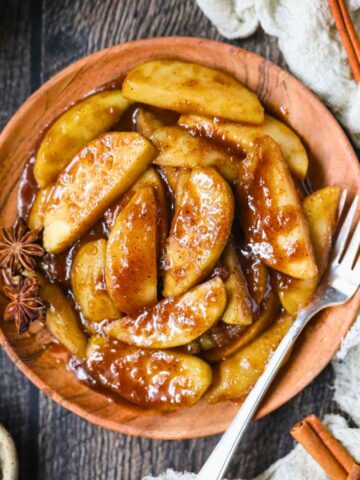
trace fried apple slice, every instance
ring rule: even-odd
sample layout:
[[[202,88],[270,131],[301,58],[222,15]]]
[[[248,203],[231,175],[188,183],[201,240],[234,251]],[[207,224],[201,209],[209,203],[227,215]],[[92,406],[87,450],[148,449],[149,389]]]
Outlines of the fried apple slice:
[[[237,181],[240,160],[202,139],[191,136],[187,132],[176,126],[168,126],[157,129],[151,134],[150,139],[160,153],[154,161],[155,164],[167,167],[171,167],[192,168],[198,166],[213,166],[229,181]]]
[[[265,264],[290,276],[301,279],[312,278],[318,273],[314,253],[310,238],[309,228],[303,213],[301,204],[292,178],[279,146],[268,135],[256,140],[253,149],[241,163],[239,171],[238,191],[241,208],[241,221],[254,254],[262,259]]]
[[[269,295],[264,301],[254,319],[253,323],[249,326],[239,330],[238,334],[230,337],[228,342],[221,346],[216,346],[206,351],[203,355],[206,360],[212,363],[222,360],[232,355],[240,349],[244,347],[254,340],[274,322],[279,310],[279,301],[274,291],[270,291]]]
[[[281,303],[289,314],[296,315],[300,309],[309,303],[318,285],[321,275],[325,269],[330,251],[333,231],[336,223],[338,207],[341,191],[340,187],[332,186],[321,189],[306,197],[303,203],[303,209],[309,224],[311,241],[314,247],[315,255],[319,271],[319,274],[312,278],[304,280],[295,279],[278,272],[275,273],[275,281],[276,287]]]
[[[30,229],[34,230],[35,229],[42,229],[44,225],[44,220],[45,212],[48,200],[50,198],[52,187],[50,184],[48,187],[40,189],[37,193],[28,218],[27,223]]]
[[[158,259],[162,258],[164,252],[166,247],[166,243],[169,231],[169,213],[167,196],[164,184],[160,176],[154,168],[150,167],[140,178],[129,191],[125,193],[120,200],[114,204],[105,212],[104,216],[108,229],[112,228],[119,213],[127,204],[136,192],[145,187],[152,187],[155,195],[157,208],[158,240],[159,245],[158,254]]]
[[[166,298],[157,304],[134,314],[119,319],[104,327],[105,333],[110,336],[126,343],[146,348],[168,348],[180,346],[189,343],[207,330],[220,318],[226,306],[226,293],[224,284],[220,277],[215,277],[207,282],[194,288],[179,297]]]
[[[107,246],[105,275],[107,288],[111,299],[119,310],[126,313],[132,312],[157,301],[157,207],[154,192],[150,186],[138,190],[131,200],[119,214],[110,233]]]
[[[198,402],[212,381],[212,372],[210,366],[205,362],[194,356],[170,350],[152,350],[142,349],[113,340],[106,340],[102,337],[92,337],[89,343],[86,365],[91,375],[96,381],[130,401],[144,408],[154,408],[158,410],[170,411],[182,407],[188,407]]]
[[[255,139],[268,135],[274,139],[279,145],[291,171],[295,176],[301,180],[305,179],[307,173],[309,161],[306,151],[300,139],[295,132],[282,122],[269,115],[265,115],[264,122],[260,125],[252,125],[241,123],[236,123],[198,115],[182,115],[179,120],[179,125],[194,134],[207,137],[215,141],[233,149],[239,149],[246,154],[250,152],[254,145]]]
[[[233,194],[227,182],[213,168],[197,168],[193,169],[190,178],[186,183],[180,200],[177,204],[169,235],[165,257],[164,267],[165,266],[163,295],[167,297],[180,295],[205,278],[210,273],[221,254],[229,237],[233,219],[234,205]]]
[[[107,242],[104,238],[99,240],[91,241],[81,246],[76,254],[71,267],[71,284],[75,299],[80,306],[83,314],[86,319],[92,322],[99,322],[106,319],[111,320],[118,318],[120,314],[108,295],[105,284],[105,263]]]
[[[46,312],[46,318],[45,323],[52,334],[69,352],[79,359],[83,359],[86,354],[87,338],[81,329],[75,312],[68,299],[57,285],[51,283],[42,276],[37,275],[40,285],[40,296],[50,305]]]
[[[159,243],[158,259],[162,258],[165,251],[169,230],[169,211],[167,197],[165,187],[159,175],[152,166],[139,180],[134,187],[134,191],[146,187],[152,187],[156,198],[158,234],[158,245]]]
[[[248,325],[252,323],[252,311],[251,302],[248,293],[245,279],[243,275],[234,245],[230,242],[226,247],[221,257],[221,262],[227,269],[229,276],[225,281],[225,285],[228,303],[225,311],[222,317],[223,322],[234,325]]]
[[[129,72],[123,83],[123,94],[125,98],[138,102],[148,104],[182,113],[197,113],[227,118],[233,120],[258,124],[263,122],[264,118],[263,108],[256,95],[226,73],[199,65],[172,60],[156,60],[139,65]]]
[[[183,195],[186,183],[187,183],[191,176],[191,170],[189,169],[182,169],[179,173],[177,179],[176,185],[174,193],[174,200],[175,204],[181,204],[182,195]]]
[[[175,167],[159,167],[159,170],[162,177],[166,183],[172,195],[174,195],[176,188],[177,180],[179,175],[183,170],[183,169]]]
[[[166,125],[160,118],[153,113],[141,107],[136,111],[135,119],[136,123],[136,131],[145,137],[149,139],[155,130],[162,127]]]
[[[110,90],[95,94],[76,104],[68,110],[57,119],[46,133],[37,152],[34,168],[34,176],[39,185],[43,188],[54,182],[60,173],[78,151],[82,149],[89,142],[101,134],[111,129],[116,126],[125,110],[129,107],[131,103],[123,97],[121,90]]]
[[[207,400],[211,403],[215,403],[221,400],[242,400],[249,392],[265,369],[266,365],[292,323],[293,317],[287,314],[281,314],[274,324],[260,336],[232,356],[224,360],[215,366],[213,371],[214,375],[214,379],[212,384],[206,395]]]
[[[257,305],[260,305],[264,298],[268,289],[269,285],[269,274],[268,269],[261,260],[252,254],[247,251],[245,255],[242,256],[242,264],[250,295]]]
[[[137,133],[131,132],[126,133],[112,132],[101,136],[89,144],[75,156],[58,178],[54,186],[44,219],[44,228],[43,243],[46,250],[50,253],[59,253],[68,247],[96,222],[110,204],[130,187],[146,170],[155,155],[155,150],[150,142]]]

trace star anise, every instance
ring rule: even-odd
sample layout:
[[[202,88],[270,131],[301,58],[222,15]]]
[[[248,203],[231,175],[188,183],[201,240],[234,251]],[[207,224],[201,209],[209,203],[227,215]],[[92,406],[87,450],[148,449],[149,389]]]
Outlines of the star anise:
[[[18,332],[23,333],[27,330],[31,322],[37,319],[41,319],[45,314],[46,309],[48,305],[39,295],[39,291],[40,287],[36,277],[20,277],[19,282],[14,285],[8,285],[4,286],[4,294],[11,300],[4,311],[4,321],[15,320]]]
[[[24,219],[19,217],[12,228],[6,228],[2,227],[0,230],[0,268],[9,268],[12,274],[18,273],[24,270],[34,270],[36,265],[36,259],[33,257],[40,257],[44,255],[44,250],[41,245],[35,243],[38,241],[40,233],[40,229],[33,230],[29,230]]]

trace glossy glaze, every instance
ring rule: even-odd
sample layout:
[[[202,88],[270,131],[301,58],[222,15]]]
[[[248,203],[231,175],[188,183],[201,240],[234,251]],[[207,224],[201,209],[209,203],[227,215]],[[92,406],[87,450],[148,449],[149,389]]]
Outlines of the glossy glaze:
[[[101,384],[134,403],[146,408],[155,408],[161,410],[173,410],[180,407],[189,406],[197,402],[209,385],[212,377],[211,369],[206,363],[195,357],[170,350],[144,350],[113,340],[106,341],[95,338],[90,345],[86,365],[92,377]]]
[[[136,133],[113,132],[102,135],[88,145],[76,155],[58,177],[53,189],[44,220],[44,228],[43,241],[45,249],[51,253],[59,253],[68,247],[91,227],[100,217],[111,203],[123,193],[137,180],[150,164],[155,154],[155,150],[149,142]]]
[[[206,277],[211,271],[221,254],[230,234],[233,219],[234,203],[232,191],[226,181],[212,168],[193,168],[189,181],[185,185],[181,199],[177,204],[169,235],[165,259],[164,289],[163,293],[165,297],[181,294]]]
[[[261,258],[266,264],[274,269],[298,278],[311,278],[317,274],[317,268],[313,248],[311,244],[308,224],[303,214],[301,204],[296,191],[295,186],[281,151],[277,144],[269,137],[264,137],[255,141],[255,148],[240,165],[238,188],[238,193],[241,206],[240,219],[244,227],[246,235],[251,244],[252,253]]]
[[[138,190],[129,202],[118,215],[110,232],[106,253],[106,265],[105,270],[106,284],[110,297],[120,312],[129,313],[137,310],[147,305],[156,303],[157,299],[157,208],[155,195],[152,187],[145,187]]]
[[[178,297],[166,298],[152,307],[147,308],[136,314],[123,317],[107,325],[104,329],[107,334],[127,343],[150,348],[167,348],[179,346],[191,342],[211,327],[220,318],[226,307],[226,293],[224,284],[220,277],[216,277]]]

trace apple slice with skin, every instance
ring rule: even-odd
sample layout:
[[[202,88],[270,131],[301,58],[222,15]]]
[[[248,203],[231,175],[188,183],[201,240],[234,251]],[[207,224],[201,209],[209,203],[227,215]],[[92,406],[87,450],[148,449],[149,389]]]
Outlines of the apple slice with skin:
[[[269,282],[270,276],[268,270],[266,266],[260,259],[253,255],[246,249],[243,256],[241,257],[241,261],[243,269],[247,283],[250,295],[257,305],[260,305],[266,294],[269,287]]]
[[[171,411],[181,407],[187,407],[197,403],[206,391],[212,380],[212,370],[206,362],[194,356],[171,350],[154,350],[142,349],[113,340],[108,340],[103,337],[98,336],[90,338],[87,354],[86,366],[92,377],[105,387],[111,390],[130,401],[144,408],[154,408],[158,410]]]
[[[49,253],[58,253],[66,249],[97,221],[114,200],[126,191],[147,169],[156,153],[150,142],[137,133],[131,132],[111,132],[101,136],[89,144],[75,156],[58,178],[52,190],[51,198],[49,199],[44,219],[43,245]]]
[[[272,137],[279,145],[291,171],[295,176],[301,180],[305,179],[307,173],[309,162],[306,151],[300,139],[295,132],[282,122],[269,115],[265,115],[265,121],[260,125],[251,125],[240,122],[236,123],[214,118],[197,115],[182,115],[179,120],[179,125],[194,134],[207,137],[221,144],[225,147],[240,150],[247,154],[252,148],[256,139],[265,135]]]
[[[63,169],[78,151],[82,149],[86,144],[94,139],[99,135],[111,129],[116,126],[125,110],[132,104],[123,97],[121,90],[109,90],[95,94],[76,104],[59,117],[53,124],[46,133],[37,153],[34,168],[34,176],[39,185],[43,188],[54,182]]]
[[[266,365],[285,334],[290,327],[294,318],[287,314],[281,314],[272,326],[249,344],[230,357],[217,364],[214,368],[214,379],[212,384],[206,395],[206,399],[211,403],[215,403],[222,400],[241,400],[247,395],[265,369]]]
[[[166,110],[153,108],[147,109],[143,107],[139,107],[136,111],[135,116],[136,131],[145,137],[149,139],[153,132],[159,128],[174,124],[178,120],[179,115],[175,112]]]
[[[166,250],[164,266],[164,284],[163,295],[166,297],[179,295],[204,279],[210,273],[221,254],[229,238],[233,219],[234,201],[232,192],[227,182],[212,168],[198,168],[193,168],[189,180],[185,183],[181,199],[176,204],[175,214],[172,222]]]
[[[222,317],[223,322],[234,325],[248,325],[252,323],[252,311],[251,302],[248,293],[246,283],[237,255],[234,245],[230,241],[224,251],[221,257],[221,262],[227,269],[229,276],[225,281],[225,285],[228,302],[226,309]]]
[[[140,178],[134,185],[131,190],[127,192],[105,212],[104,217],[108,228],[111,229],[113,226],[117,216],[135,194],[139,190],[145,187],[152,187],[155,195],[157,207],[158,239],[159,246],[158,253],[159,259],[162,258],[165,251],[167,238],[169,231],[169,212],[167,196],[164,183],[154,167],[150,167]]]
[[[105,265],[107,242],[104,238],[99,240],[91,241],[81,246],[74,258],[71,268],[71,284],[75,299],[80,306],[84,317],[91,322],[100,322],[106,319],[111,320],[119,318],[120,313],[111,300],[106,290],[105,281]]]
[[[157,207],[154,192],[151,187],[139,189],[117,217],[110,233],[107,245],[105,274],[107,290],[114,304],[122,312],[129,313],[157,301]]]
[[[254,148],[241,163],[239,171],[238,192],[241,207],[240,218],[245,234],[254,254],[263,260],[266,265],[293,277],[303,279],[314,277],[318,272],[313,249],[310,239],[309,227],[304,215],[300,201],[292,178],[279,146],[267,135],[255,141]]]
[[[87,345],[87,337],[83,332],[74,309],[67,298],[62,291],[59,286],[49,282],[46,278],[40,275],[36,275],[40,285],[40,295],[49,305],[46,314],[45,324],[55,338],[72,354],[79,359],[84,359]]]
[[[38,191],[35,200],[33,204],[28,218],[27,223],[30,229],[34,230],[35,229],[42,229],[44,225],[44,218],[48,200],[51,195],[52,185],[47,186],[49,187],[42,188]]]
[[[321,275],[325,270],[331,247],[332,236],[336,221],[339,201],[341,193],[341,188],[334,186],[330,186],[319,190],[306,197],[303,203],[303,209],[309,224],[310,230],[310,234],[319,270],[319,274],[312,278],[304,280],[295,279],[278,272],[274,272],[276,289],[278,293],[281,303],[289,314],[296,315],[300,309],[309,303],[318,285]]]
[[[178,297],[167,298],[155,305],[128,316],[119,319],[104,327],[105,333],[110,336],[126,343],[147,348],[168,348],[180,346],[189,343],[206,331],[220,318],[226,306],[226,293],[224,284],[220,277],[215,277],[207,282],[198,286]]]
[[[156,60],[139,65],[128,73],[123,83],[123,96],[130,100],[184,113],[197,113],[226,118],[238,121],[258,124],[263,122],[264,118],[263,108],[256,95],[226,73],[200,65],[173,60]]]
[[[155,130],[150,137],[150,139],[160,153],[155,159],[154,163],[161,166],[170,167],[192,168],[198,166],[211,166],[215,168],[229,181],[233,182],[237,179],[240,160],[239,158],[229,154],[203,139],[194,137],[177,126],[167,126]]]

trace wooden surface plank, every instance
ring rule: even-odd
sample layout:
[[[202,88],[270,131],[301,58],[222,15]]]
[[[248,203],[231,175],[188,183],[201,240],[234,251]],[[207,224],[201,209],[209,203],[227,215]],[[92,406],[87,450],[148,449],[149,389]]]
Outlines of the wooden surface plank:
[[[12,114],[39,85],[33,83],[31,68],[31,52],[30,45],[34,38],[31,20],[32,11],[29,0],[19,1],[5,0],[0,2],[0,129],[8,121]],[[16,368],[9,360],[1,350],[0,353],[0,370],[1,374],[0,387],[0,423],[4,424],[14,436],[18,452],[22,460],[20,464],[20,472],[21,478],[31,478],[37,471],[38,445],[37,441],[38,433],[39,392]]]
[[[4,125],[14,111],[38,85],[72,62],[95,51],[124,41],[155,36],[176,35],[196,36],[222,40],[221,36],[195,4],[194,0],[32,0],[1,0],[0,23],[0,126]],[[148,440],[124,436],[94,426],[63,409],[41,394],[20,374],[3,353],[0,353],[0,419],[14,435],[19,450],[21,467],[21,479],[32,480],[79,480],[138,480],[145,474],[158,474],[169,467],[181,470],[198,470],[216,443],[217,437],[178,442]],[[249,478],[261,471],[292,448],[293,443],[288,431],[293,424],[308,413],[324,413],[334,411],[331,388],[332,371],[329,366],[312,385],[281,409],[252,426],[238,452],[228,476]],[[249,39],[233,43],[262,55],[285,68],[285,62],[277,47],[277,41],[260,31]]]

